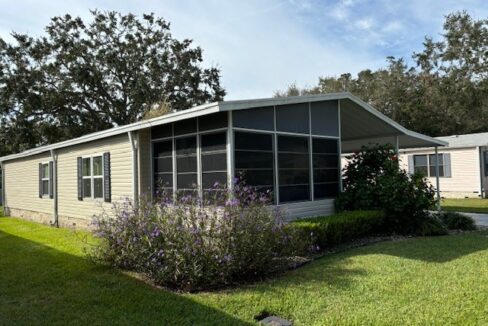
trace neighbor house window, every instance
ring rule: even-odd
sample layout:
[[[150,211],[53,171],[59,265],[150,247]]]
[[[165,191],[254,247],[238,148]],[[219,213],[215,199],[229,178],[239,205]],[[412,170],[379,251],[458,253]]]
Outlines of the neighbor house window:
[[[485,176],[488,176],[488,151],[485,151],[484,154],[484,172]]]
[[[41,179],[42,187],[41,185],[42,193],[41,191],[42,196],[49,196],[50,180],[50,174],[49,163],[43,163],[41,167]]]
[[[436,177],[436,154],[431,154],[429,155],[414,155],[414,173],[420,173],[425,176],[430,177]],[[438,154],[437,157],[439,161],[439,177],[444,177],[444,160],[442,154]]]
[[[83,190],[83,198],[103,198],[103,185],[104,181],[103,172],[103,158],[100,154],[100,156],[87,157],[82,159],[82,168]]]

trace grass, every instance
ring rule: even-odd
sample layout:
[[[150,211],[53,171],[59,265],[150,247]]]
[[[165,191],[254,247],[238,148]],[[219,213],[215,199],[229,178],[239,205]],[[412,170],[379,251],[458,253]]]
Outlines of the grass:
[[[465,198],[461,199],[442,199],[441,204],[442,209],[448,211],[464,212],[479,213],[488,213],[488,199],[474,198]]]
[[[53,228],[11,218],[0,218],[0,324],[147,324],[196,325],[249,325],[255,323],[254,316],[265,310],[292,320],[297,325],[395,325],[418,324],[488,324],[488,233],[479,232],[452,236],[416,238],[393,242],[386,242],[350,250],[320,259],[302,268],[268,281],[212,293],[179,294],[152,287],[127,274],[91,264],[84,257],[82,248],[95,240],[85,233]]]

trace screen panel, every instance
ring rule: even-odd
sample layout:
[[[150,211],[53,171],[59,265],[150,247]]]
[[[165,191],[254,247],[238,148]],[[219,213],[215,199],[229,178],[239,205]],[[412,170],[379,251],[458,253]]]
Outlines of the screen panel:
[[[286,132],[301,133],[308,134],[310,130],[309,113],[309,103],[300,103],[298,104],[294,104],[279,106],[276,107],[276,130],[279,131]]]
[[[279,202],[283,203],[310,200],[310,168],[309,141],[309,137],[291,136],[280,136],[278,138],[278,164],[279,186]]]
[[[197,140],[196,136],[190,136],[188,137],[175,139],[176,164],[177,178],[177,182],[176,187],[178,192],[189,193],[188,190],[196,190],[198,182],[197,171]]]
[[[334,99],[333,101],[311,102],[311,120],[312,134],[319,135],[328,136],[332,136],[339,137],[338,101]]]
[[[153,143],[153,163],[154,185],[154,190],[157,192],[162,190],[171,192],[173,187],[173,165],[172,152],[173,140],[162,141]]]
[[[242,110],[237,110],[232,113],[233,126],[241,128],[272,131],[274,130],[274,107],[263,107],[261,108],[257,108]]]
[[[234,132],[235,153],[234,158],[235,162],[236,176],[243,179],[249,185],[254,186],[257,191],[268,192],[273,196],[274,188],[274,165],[273,142],[273,134],[245,132]]]
[[[338,197],[339,189],[339,177],[340,179],[339,164],[340,160],[338,148],[338,140],[334,139],[312,138],[313,173],[314,187],[314,199],[321,199]]]

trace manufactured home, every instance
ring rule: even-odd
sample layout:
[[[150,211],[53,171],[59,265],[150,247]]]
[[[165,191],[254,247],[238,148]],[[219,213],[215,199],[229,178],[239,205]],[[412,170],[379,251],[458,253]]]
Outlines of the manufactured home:
[[[341,190],[341,153],[354,151],[369,143],[391,143],[403,149],[447,145],[444,141],[410,131],[385,116],[360,99],[347,92],[323,95],[216,102],[87,135],[74,139],[32,149],[0,158],[3,173],[2,186],[5,214],[62,226],[86,226],[94,215],[111,209],[112,203],[129,198],[136,200],[142,196],[152,196],[160,185],[172,192],[192,191],[201,196],[216,182],[230,185],[236,175],[243,175],[247,183],[260,189],[270,190],[274,197],[274,205],[280,206],[288,218],[332,214],[334,209],[334,199]]]
[[[438,140],[449,143],[438,152],[439,168],[439,178],[441,197],[452,198],[479,197],[487,198],[488,182],[488,133],[475,133],[473,134],[455,135],[435,138]],[[410,173],[419,172],[423,173],[431,183],[435,185],[435,173],[434,166],[436,162],[434,152],[434,148],[424,148],[422,149],[405,149],[400,151],[400,160],[402,167]]]

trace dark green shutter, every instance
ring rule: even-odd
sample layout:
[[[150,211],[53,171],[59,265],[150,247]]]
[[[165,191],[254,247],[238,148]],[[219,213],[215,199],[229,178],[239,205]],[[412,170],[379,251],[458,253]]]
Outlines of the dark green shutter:
[[[53,163],[51,160],[49,163],[49,197],[52,199],[54,196],[53,185],[54,187],[53,180]]]
[[[42,163],[39,163],[39,173],[38,177],[39,191],[39,198],[42,198],[43,196],[42,178]]]
[[[107,202],[111,202],[111,181],[110,160],[110,154],[111,153],[107,152],[103,154],[103,166],[104,186],[104,201]]]
[[[83,200],[83,188],[82,169],[82,159],[83,158],[79,157],[77,159],[77,176],[78,194],[78,200]]]

